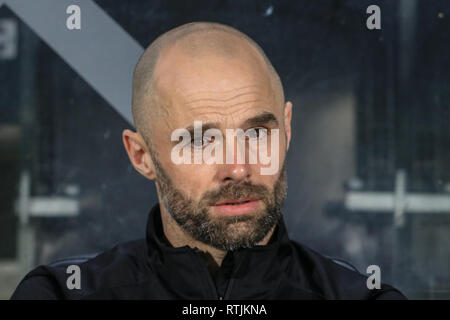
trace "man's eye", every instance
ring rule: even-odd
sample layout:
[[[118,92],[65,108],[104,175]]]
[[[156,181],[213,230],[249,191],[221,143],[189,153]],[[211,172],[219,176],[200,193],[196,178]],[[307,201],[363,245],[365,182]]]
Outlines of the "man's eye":
[[[267,135],[267,130],[268,129],[260,127],[262,128],[253,128],[249,133],[249,139],[257,139],[263,137]]]
[[[206,146],[210,143],[214,141],[214,137],[204,136],[203,137],[196,139],[192,139],[191,141],[191,145],[195,148],[202,148]]]

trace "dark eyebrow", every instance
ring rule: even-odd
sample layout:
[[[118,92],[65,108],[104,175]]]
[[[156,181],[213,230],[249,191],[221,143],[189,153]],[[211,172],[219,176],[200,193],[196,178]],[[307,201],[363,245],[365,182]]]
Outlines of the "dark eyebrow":
[[[274,114],[269,112],[263,112],[263,113],[248,119],[242,124],[242,127],[252,127],[270,124],[272,124],[277,127],[279,126],[279,123]]]
[[[219,124],[217,123],[202,123],[202,136],[206,130],[213,128],[218,128]],[[185,128],[189,133],[191,137],[194,137],[194,127],[195,126],[191,125],[186,128]]]
[[[263,112],[263,113],[248,119],[244,121],[241,127],[243,128],[259,126],[270,124],[270,123],[277,127],[280,125],[274,114],[269,112]],[[209,129],[214,128],[219,128],[219,123],[215,122],[211,122],[207,123],[202,123],[202,134]],[[191,125],[185,128],[193,138],[194,134],[194,127],[195,126]]]

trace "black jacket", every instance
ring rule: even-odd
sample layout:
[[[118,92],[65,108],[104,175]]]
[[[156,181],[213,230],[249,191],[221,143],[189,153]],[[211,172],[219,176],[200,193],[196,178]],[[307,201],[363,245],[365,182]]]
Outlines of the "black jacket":
[[[401,299],[405,298],[399,291],[388,285],[382,284],[381,289],[368,289],[366,284],[367,276],[351,270],[312,250],[289,239],[283,219],[278,225],[268,245],[231,251],[227,253],[216,275],[212,277],[200,252],[187,246],[175,248],[170,245],[163,232],[158,204],[149,213],[146,239],[123,243],[79,265],[81,278],[81,289],[68,289],[66,283],[69,275],[65,266],[40,266],[26,275],[13,294],[12,299]]]

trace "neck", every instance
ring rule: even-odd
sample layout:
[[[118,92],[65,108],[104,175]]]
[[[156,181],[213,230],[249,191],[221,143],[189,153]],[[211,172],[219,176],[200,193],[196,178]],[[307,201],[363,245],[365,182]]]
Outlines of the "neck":
[[[192,248],[198,248],[203,254],[209,269],[213,275],[221,265],[227,251],[216,248],[195,239],[184,231],[173,218],[162,203],[160,206],[161,217],[164,234],[173,247],[177,247],[188,246]],[[264,239],[257,243],[257,245],[266,245],[268,242],[274,231],[275,227],[273,227],[264,238]]]

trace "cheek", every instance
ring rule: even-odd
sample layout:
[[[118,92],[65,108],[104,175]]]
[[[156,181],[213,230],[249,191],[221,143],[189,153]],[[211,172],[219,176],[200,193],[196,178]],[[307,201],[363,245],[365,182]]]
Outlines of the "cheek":
[[[287,143],[284,131],[284,129],[279,129],[278,133],[278,137],[270,136],[267,137],[268,143],[266,147],[259,149],[253,152],[262,152],[268,163],[261,160],[258,154],[258,159],[260,159],[257,164],[254,168],[253,173],[258,176],[258,181],[271,181],[266,185],[271,185],[270,183],[277,180],[280,173],[281,168],[286,156],[286,149]],[[270,173],[266,173],[262,174],[262,168],[266,169],[271,168]]]
[[[260,176],[260,181],[257,182],[261,184],[262,184],[267,187],[267,188],[269,191],[273,191],[274,186],[279,176],[279,174],[275,174],[277,175],[264,175]]]
[[[287,146],[287,142],[286,137],[283,130],[283,132],[281,136],[280,135],[279,154],[279,164],[280,168],[279,169],[281,170],[282,165],[286,156],[287,150],[286,151]]]
[[[279,131],[279,141],[280,157],[281,160],[281,157],[285,152],[287,144],[287,138],[288,138],[284,127],[281,127]]]
[[[214,177],[214,173],[211,169],[212,166],[189,164],[184,164],[176,165],[171,163],[169,167],[171,177],[172,177],[173,181],[177,188],[197,201],[206,191],[209,191],[212,182]]]

